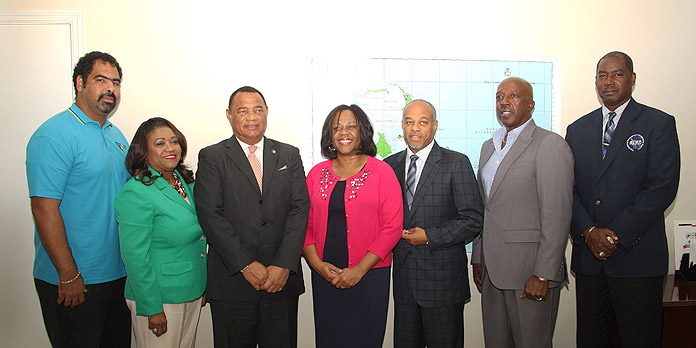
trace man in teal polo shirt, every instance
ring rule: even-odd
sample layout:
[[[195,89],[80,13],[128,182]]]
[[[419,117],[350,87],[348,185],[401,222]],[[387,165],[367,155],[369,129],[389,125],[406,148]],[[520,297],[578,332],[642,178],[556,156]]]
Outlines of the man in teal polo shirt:
[[[119,103],[122,72],[117,61],[111,55],[100,52],[91,52],[80,59],[74,69],[73,81],[76,94],[75,103],[68,109],[52,117],[42,124],[31,137],[27,146],[26,166],[32,212],[35,220],[35,258],[33,274],[47,332],[53,347],[130,347],[130,316],[124,300],[125,270],[120,256],[117,225],[114,209],[114,199],[121,187],[130,177],[125,167],[125,158],[128,146],[122,132],[107,119]]]

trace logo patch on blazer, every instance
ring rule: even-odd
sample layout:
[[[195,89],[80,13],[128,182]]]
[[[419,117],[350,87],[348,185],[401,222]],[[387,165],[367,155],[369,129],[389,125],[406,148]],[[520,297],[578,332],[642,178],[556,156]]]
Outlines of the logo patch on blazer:
[[[627,140],[626,145],[630,151],[636,151],[641,150],[645,143],[645,140],[643,136],[639,134],[635,134],[630,136]]]

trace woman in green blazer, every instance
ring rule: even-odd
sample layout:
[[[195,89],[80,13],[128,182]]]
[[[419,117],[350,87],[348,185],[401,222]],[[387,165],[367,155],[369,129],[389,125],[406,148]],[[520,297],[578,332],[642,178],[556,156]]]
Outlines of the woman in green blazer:
[[[193,173],[183,164],[187,147],[185,137],[173,124],[162,118],[151,118],[140,125],[131,143],[126,159],[126,167],[133,176],[122,188],[115,200],[116,216],[119,223],[120,247],[127,274],[125,294],[131,314],[136,343],[140,347],[194,347],[201,306],[205,305],[204,293],[206,285],[206,239],[198,223],[193,195]]]

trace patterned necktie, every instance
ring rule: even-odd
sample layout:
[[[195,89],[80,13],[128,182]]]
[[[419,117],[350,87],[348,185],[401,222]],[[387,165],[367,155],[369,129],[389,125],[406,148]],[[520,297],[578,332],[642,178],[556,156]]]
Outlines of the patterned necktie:
[[[408,207],[410,210],[411,208],[415,191],[416,172],[417,172],[416,162],[418,158],[418,156],[414,154],[410,156],[410,164],[408,170],[406,184],[407,190],[406,195]]]
[[[261,165],[258,159],[255,154],[257,147],[256,145],[249,146],[249,151],[248,160],[250,164],[256,178],[260,190],[262,193],[262,172]]]
[[[603,160],[606,155],[607,150],[611,142],[612,138],[616,125],[612,119],[616,116],[616,112],[611,112],[607,114],[609,117],[605,127],[602,143],[603,147],[602,148]]]

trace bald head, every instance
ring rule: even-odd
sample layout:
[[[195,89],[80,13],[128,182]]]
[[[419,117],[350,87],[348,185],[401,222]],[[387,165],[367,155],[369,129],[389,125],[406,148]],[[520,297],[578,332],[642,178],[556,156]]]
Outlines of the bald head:
[[[496,111],[498,118],[503,125],[510,131],[520,126],[525,123],[531,118],[535,103],[533,100],[533,87],[525,80],[518,77],[510,77],[501,82],[498,87],[496,95]]]
[[[501,82],[498,88],[500,91],[500,87],[505,83],[512,83],[517,84],[520,88],[524,89],[526,94],[528,95],[530,99],[533,99],[533,88],[531,84],[529,82],[522,78],[518,77],[509,77]]]

